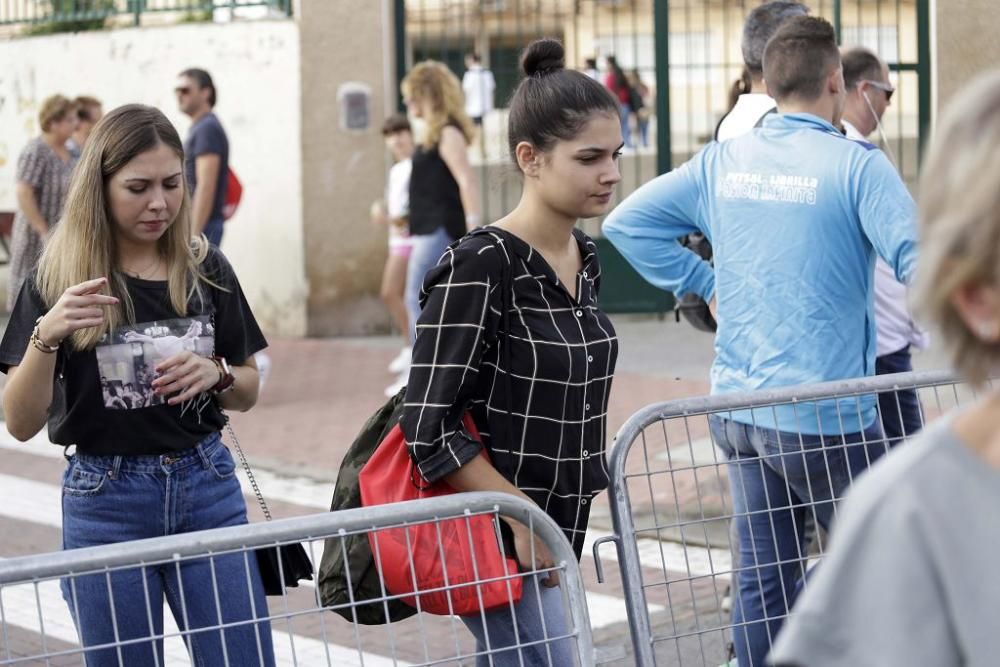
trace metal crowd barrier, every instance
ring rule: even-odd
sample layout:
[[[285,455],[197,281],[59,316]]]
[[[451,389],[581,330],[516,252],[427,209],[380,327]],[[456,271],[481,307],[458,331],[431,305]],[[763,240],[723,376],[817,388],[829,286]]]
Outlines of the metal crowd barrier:
[[[241,633],[246,640],[241,646],[230,645],[218,665],[270,664],[260,631],[260,621],[269,620],[275,665],[322,665],[374,667],[473,663],[498,651],[488,645],[478,654],[475,640],[458,617],[422,614],[388,625],[363,626],[344,620],[323,603],[314,582],[285,590],[280,597],[269,597],[266,609],[255,609],[251,620],[232,622],[220,617],[214,624],[184,631],[173,624],[171,613],[150,595],[151,581],[176,572],[183,588],[182,567],[195,562],[210,564],[212,589],[207,599],[218,605],[228,597],[247,594],[246,585],[220,589],[214,572],[224,557],[235,553],[246,569],[257,564],[251,553],[258,548],[303,542],[316,570],[327,537],[337,546],[350,536],[386,529],[434,523],[440,536],[440,521],[483,515],[510,517],[527,525],[553,555],[554,567],[536,572],[514,572],[503,580],[522,577],[525,590],[544,571],[559,575],[566,631],[546,636],[536,647],[559,641],[570,644],[580,667],[593,665],[593,645],[581,573],[574,552],[558,526],[536,506],[516,497],[497,493],[468,493],[417,501],[308,516],[118,544],[0,560],[0,665],[87,665],[87,655],[103,649],[103,663],[135,667],[122,657],[128,645],[143,642],[147,647],[161,645],[159,654],[150,647],[148,665],[191,665],[186,643],[217,630],[226,645],[225,633]],[[112,588],[111,573],[132,572],[142,579],[130,590],[113,589],[112,595],[145,596],[145,614],[151,628],[162,610],[164,622],[146,637],[81,648],[71,612],[88,601],[74,598],[77,590],[87,590],[84,576]],[[182,595],[178,617],[186,622],[196,595]],[[59,590],[61,580],[74,593],[68,606]],[[243,652],[249,644],[252,658],[232,656],[233,648]],[[387,593],[376,601],[380,604],[400,598]],[[129,623],[130,619],[115,619],[115,638],[119,623]],[[340,607],[355,608],[354,601]],[[543,626],[554,620],[544,616]]]
[[[650,405],[632,416],[618,432],[610,461],[610,502],[614,533],[594,544],[594,556],[600,572],[599,547],[605,542],[615,542],[627,605],[636,665],[643,667],[654,665],[726,665],[732,657],[733,628],[729,610],[740,601],[730,589],[736,574],[748,571],[758,578],[765,567],[792,566],[799,587],[805,584],[804,574],[822,555],[826,533],[808,525],[797,538],[807,546],[792,557],[763,563],[737,563],[730,523],[769,520],[772,534],[777,512],[781,521],[793,512],[815,524],[817,504],[790,492],[786,505],[777,501],[770,512],[734,514],[726,459],[709,428],[709,415],[726,418],[752,407],[755,419],[774,415],[777,406],[789,406],[805,423],[817,424],[816,400],[835,399],[843,417],[860,408],[862,397],[879,394],[883,400],[879,421],[901,411],[906,390],[917,392],[921,423],[975,398],[973,390],[946,372],[914,372],[764,391],[677,400]],[[824,442],[819,445],[830,475],[828,454],[835,449],[863,446],[866,455],[878,455],[888,447],[888,439],[848,445]],[[789,453],[777,453],[771,461],[758,455],[756,465],[786,466]],[[790,442],[790,451],[803,455],[799,442]],[[778,626],[788,610],[772,618]],[[795,597],[787,596],[784,605],[790,607]],[[835,504],[828,501],[825,509],[835,511]]]

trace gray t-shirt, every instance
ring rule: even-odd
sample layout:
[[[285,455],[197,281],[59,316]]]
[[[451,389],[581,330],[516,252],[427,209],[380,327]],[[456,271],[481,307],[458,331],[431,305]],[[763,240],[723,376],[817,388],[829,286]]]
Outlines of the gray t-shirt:
[[[1000,570],[997,566],[1000,536],[1000,473],[978,458],[953,432],[950,418],[944,418],[908,445],[891,453],[853,486],[841,507],[832,535],[831,550],[820,564],[797,603],[769,658],[776,664],[806,667],[920,665],[943,667],[952,665],[989,666],[1000,664],[1000,636],[997,609],[1000,604]]]

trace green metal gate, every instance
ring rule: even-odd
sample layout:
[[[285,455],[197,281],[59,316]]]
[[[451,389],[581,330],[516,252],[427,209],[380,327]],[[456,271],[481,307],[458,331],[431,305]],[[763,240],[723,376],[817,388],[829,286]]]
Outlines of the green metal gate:
[[[488,114],[471,158],[479,174],[485,220],[497,219],[517,205],[521,183],[506,156],[506,103],[518,80],[518,54],[531,40],[545,36],[562,39],[567,51],[567,67],[585,70],[588,57],[599,61],[612,53],[626,72],[634,71],[653,92],[646,146],[637,136],[636,147],[626,152],[621,161],[623,179],[616,196],[621,199],[654,176],[682,163],[710,139],[717,121],[728,109],[729,89],[743,69],[740,44],[743,19],[759,0],[396,0],[397,75],[401,78],[413,63],[430,58],[447,63],[460,78],[465,71],[463,54],[475,50],[496,79],[495,111]],[[930,121],[930,57],[929,0],[816,0],[807,3],[813,13],[832,21],[842,44],[869,46],[889,63],[897,93],[882,121],[903,177],[912,184],[916,180],[921,139],[927,135]],[[664,312],[672,308],[672,297],[644,282],[600,235],[599,220],[583,221],[582,228],[597,239],[605,269],[601,305],[610,312]]]

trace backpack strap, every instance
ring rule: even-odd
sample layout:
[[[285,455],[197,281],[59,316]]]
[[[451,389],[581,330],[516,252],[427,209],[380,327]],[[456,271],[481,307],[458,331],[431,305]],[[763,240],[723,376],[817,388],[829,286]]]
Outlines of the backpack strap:
[[[756,128],[754,129],[763,127],[764,122],[767,117],[773,114],[777,114],[777,108],[773,107],[764,113],[758,120],[753,127]]]
[[[713,134],[713,140],[718,141],[719,139],[719,132],[722,125],[732,112],[732,110],[730,110],[720,118],[715,127]],[[777,113],[777,107],[772,107],[761,116],[753,126],[755,128],[759,128],[763,126],[764,119],[769,115]]]
[[[510,349],[510,311],[512,307],[513,275],[513,260],[510,255],[508,247],[504,242],[502,236],[484,228],[478,228],[469,233],[467,237],[484,235],[489,235],[497,252],[501,259],[501,311],[502,331],[498,331],[498,338],[502,336],[503,357],[509,366],[504,374],[505,378],[504,385],[508,426],[508,450],[513,452],[513,440],[514,426],[512,412],[512,400],[511,365],[512,357]],[[499,354],[498,356],[498,371],[499,369]],[[496,461],[492,463],[496,468]]]

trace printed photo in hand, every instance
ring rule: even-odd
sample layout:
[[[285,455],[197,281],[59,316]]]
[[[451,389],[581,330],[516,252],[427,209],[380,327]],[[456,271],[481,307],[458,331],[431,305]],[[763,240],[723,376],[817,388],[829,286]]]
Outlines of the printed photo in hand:
[[[117,329],[109,334],[96,348],[97,360],[104,405],[109,409],[135,409],[165,404],[168,397],[154,393],[152,383],[156,376],[155,368],[157,364],[186,350],[205,357],[212,356],[214,349],[214,327],[211,314],[189,318],[180,318],[142,323]]]

